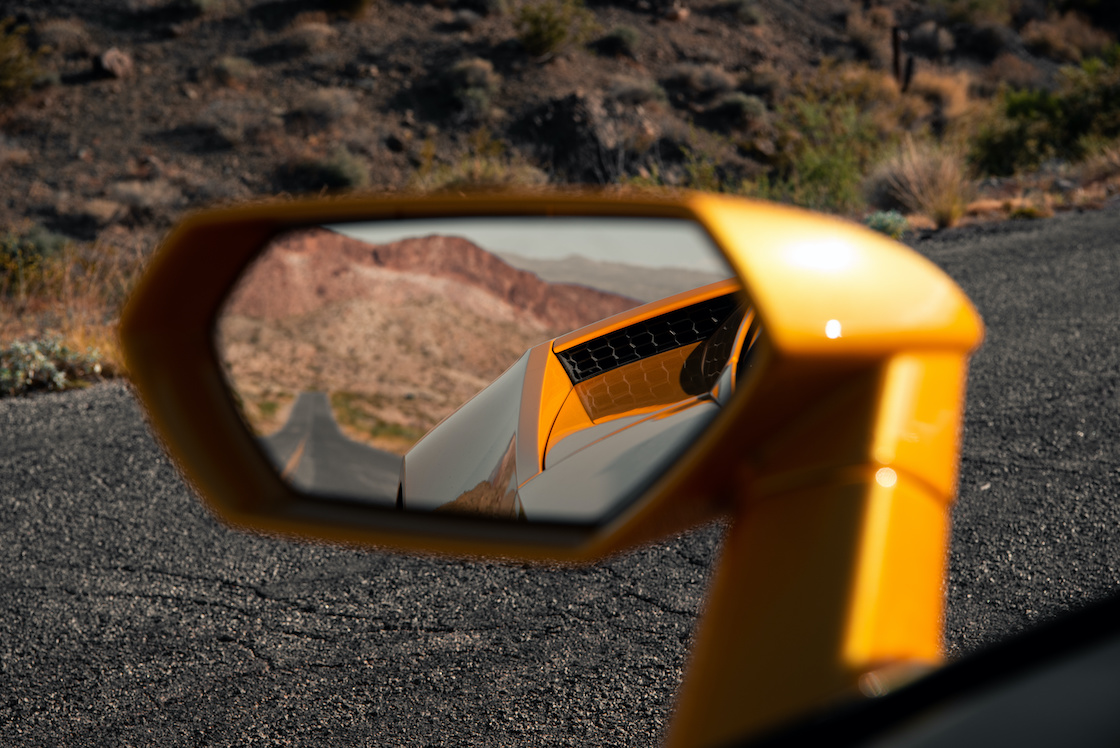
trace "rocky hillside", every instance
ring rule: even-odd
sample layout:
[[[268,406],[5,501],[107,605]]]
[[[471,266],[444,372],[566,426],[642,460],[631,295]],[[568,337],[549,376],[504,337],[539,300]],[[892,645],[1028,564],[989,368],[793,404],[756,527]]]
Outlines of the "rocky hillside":
[[[1112,4],[1031,0],[868,0],[599,0],[586,9],[573,0],[377,0],[4,0],[0,13],[26,29],[21,38],[37,56],[27,96],[7,95],[0,117],[0,223],[29,220],[73,238],[121,243],[136,235],[149,244],[186,208],[261,195],[329,189],[422,187],[473,182],[646,182],[725,186],[765,177],[773,184],[797,168],[788,158],[804,150],[798,136],[819,137],[782,113],[788,94],[823,90],[814,79],[825,63],[847,65],[848,88],[825,87],[853,98],[873,94],[904,110],[888,126],[912,131],[941,130],[965,114],[969,101],[991,96],[1001,83],[1029,87],[1053,85],[1059,65],[1102,51],[1115,27]],[[561,11],[559,26],[523,9],[552,4]],[[905,93],[896,82],[908,64],[915,70]],[[892,34],[897,28],[901,57],[892,60]],[[877,74],[855,81],[857,67]],[[1078,7],[1096,15],[1069,15]]]
[[[265,433],[281,425],[296,394],[307,389],[331,392],[337,418],[356,437],[390,449],[421,434],[505,370],[532,345],[637,305],[635,300],[574,284],[548,283],[529,272],[516,269],[465,239],[433,235],[374,246],[320,228],[293,234],[274,244],[242,279],[219,324],[220,344],[232,380],[256,429]]]
[[[60,330],[65,338],[113,350],[113,325],[121,303],[165,230],[187,210],[283,193],[571,184],[692,187],[779,200],[875,221],[887,232],[1094,207],[1120,186],[1120,54],[1115,47],[1119,5],[1091,0],[252,0],[0,0],[0,339]]]

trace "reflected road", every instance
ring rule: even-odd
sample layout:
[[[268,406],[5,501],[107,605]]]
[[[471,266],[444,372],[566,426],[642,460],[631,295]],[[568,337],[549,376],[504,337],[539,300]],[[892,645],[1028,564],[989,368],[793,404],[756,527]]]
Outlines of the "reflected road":
[[[304,491],[394,506],[399,482],[401,456],[353,441],[344,435],[334,418],[326,392],[303,392],[298,396],[286,424],[277,432],[261,439],[262,446],[292,484]]]

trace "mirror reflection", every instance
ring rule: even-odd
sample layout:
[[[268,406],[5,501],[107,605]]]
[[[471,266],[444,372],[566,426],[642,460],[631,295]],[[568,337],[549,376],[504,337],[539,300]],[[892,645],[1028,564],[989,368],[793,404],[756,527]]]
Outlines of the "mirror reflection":
[[[278,236],[245,272],[228,300],[216,326],[216,344],[234,399],[263,449],[284,479],[303,492],[407,510],[469,513],[522,520],[591,523],[604,521],[643,491],[716,415],[743,374],[758,329],[731,270],[698,224],[675,219],[480,218],[373,222],[311,227]]]

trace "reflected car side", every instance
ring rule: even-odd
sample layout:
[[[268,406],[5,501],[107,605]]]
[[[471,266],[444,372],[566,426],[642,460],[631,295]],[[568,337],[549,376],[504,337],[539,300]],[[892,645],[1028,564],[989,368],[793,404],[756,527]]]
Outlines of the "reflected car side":
[[[399,507],[411,510],[453,512],[545,522],[596,523],[609,519],[616,509],[655,481],[665,460],[692,441],[721,410],[748,366],[750,351],[759,334],[755,316],[743,300],[738,280],[725,280],[643,305],[533,347],[488,387],[438,425],[406,454],[402,464]]]

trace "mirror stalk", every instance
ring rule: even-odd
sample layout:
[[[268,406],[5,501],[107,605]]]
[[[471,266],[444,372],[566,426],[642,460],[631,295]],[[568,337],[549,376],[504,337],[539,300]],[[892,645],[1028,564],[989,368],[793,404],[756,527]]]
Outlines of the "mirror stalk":
[[[809,412],[822,416],[797,423],[773,437],[779,449],[769,453],[767,463],[780,466],[798,451],[799,481],[769,472],[766,465],[751,464],[713,578],[667,745],[671,746],[717,746],[775,727],[847,697],[882,694],[890,672],[921,671],[940,663],[949,517],[956,486],[956,459],[966,363],[962,354],[925,353],[900,356],[856,378]],[[849,462],[855,445],[863,459]],[[818,471],[804,471],[806,464],[818,464]]]

